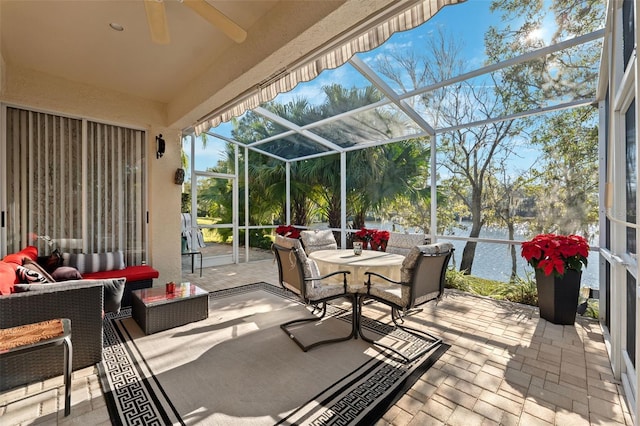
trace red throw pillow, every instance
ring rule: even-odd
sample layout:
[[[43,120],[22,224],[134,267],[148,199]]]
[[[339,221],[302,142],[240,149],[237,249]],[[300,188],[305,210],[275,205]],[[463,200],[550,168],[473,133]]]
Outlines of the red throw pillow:
[[[25,258],[29,259],[33,261],[37,261],[38,251],[37,247],[33,246],[28,246],[17,253],[7,255],[3,260],[4,262],[17,264],[18,265],[23,265]]]
[[[18,265],[11,263],[7,263],[0,260],[0,295],[7,295],[11,293],[16,282],[17,278],[16,269]]]

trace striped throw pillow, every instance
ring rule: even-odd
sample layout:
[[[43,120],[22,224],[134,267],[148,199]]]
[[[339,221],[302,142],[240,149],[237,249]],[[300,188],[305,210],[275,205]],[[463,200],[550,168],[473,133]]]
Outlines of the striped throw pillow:
[[[98,272],[103,271],[120,270],[125,268],[124,256],[122,251],[117,251],[115,252],[83,254],[64,253],[62,254],[63,262],[63,266],[69,266],[77,269],[81,274]]]

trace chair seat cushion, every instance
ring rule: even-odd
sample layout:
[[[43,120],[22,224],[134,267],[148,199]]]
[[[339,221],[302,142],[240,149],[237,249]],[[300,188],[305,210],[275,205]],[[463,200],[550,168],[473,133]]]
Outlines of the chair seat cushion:
[[[380,298],[402,308],[409,306],[409,290],[407,286],[392,284],[372,284],[370,291],[370,295]]]
[[[343,286],[338,284],[321,284],[315,287],[311,286],[312,285],[307,286],[307,298],[310,300],[317,300],[342,295],[340,294],[345,294]]]

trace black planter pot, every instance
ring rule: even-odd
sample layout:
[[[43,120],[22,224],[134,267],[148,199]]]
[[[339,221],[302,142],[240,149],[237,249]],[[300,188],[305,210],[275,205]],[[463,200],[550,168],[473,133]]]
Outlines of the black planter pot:
[[[576,315],[581,278],[582,271],[566,270],[563,277],[557,277],[553,275],[546,276],[542,270],[536,269],[535,272],[538,295],[538,302],[540,313],[540,317],[555,324],[569,325],[574,324]]]

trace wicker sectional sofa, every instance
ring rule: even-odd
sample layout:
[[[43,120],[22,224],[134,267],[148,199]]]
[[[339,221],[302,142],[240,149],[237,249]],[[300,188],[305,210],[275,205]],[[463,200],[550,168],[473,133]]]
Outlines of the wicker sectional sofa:
[[[73,349],[72,366],[74,371],[97,364],[102,359],[103,339],[103,316],[105,311],[117,311],[122,306],[130,306],[131,290],[151,287],[154,278],[158,278],[158,271],[147,265],[113,267],[110,261],[106,271],[84,272],[81,279],[42,283],[26,276],[35,273],[49,277],[42,257],[37,259],[37,248],[30,246],[17,253],[5,256],[0,263],[0,328],[9,328],[57,318],[67,318],[71,320],[71,340]],[[61,347],[51,347],[19,355],[5,355],[0,358],[0,392],[12,388],[63,374],[63,351]],[[21,281],[21,277],[28,280]]]
[[[103,305],[103,280],[81,280],[49,284],[46,289],[0,296],[0,328],[8,328],[56,318],[67,318],[71,320],[73,355],[73,371],[99,363],[102,359],[103,337],[102,313]],[[20,355],[11,356],[7,355],[0,358],[0,391],[63,374],[63,351],[61,346],[48,348]]]
[[[152,287],[153,279],[159,278],[159,272],[148,265],[133,265],[129,266],[125,264],[122,252],[79,254],[62,253],[60,261],[56,260],[54,265],[49,260],[50,256],[38,257],[37,247],[29,246],[19,252],[8,255],[0,262],[0,295],[14,293],[13,285],[19,280],[11,281],[16,277],[15,273],[17,265],[24,265],[28,261],[37,262],[45,271],[46,278],[51,279],[48,273],[55,277],[54,271],[59,267],[73,267],[78,275],[70,277],[65,277],[64,280],[76,279],[95,280],[118,278],[126,278],[126,283],[121,305],[126,306],[131,306],[131,294],[133,290]]]

